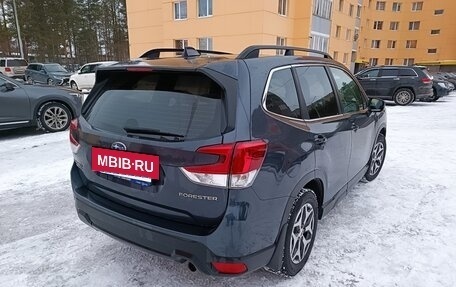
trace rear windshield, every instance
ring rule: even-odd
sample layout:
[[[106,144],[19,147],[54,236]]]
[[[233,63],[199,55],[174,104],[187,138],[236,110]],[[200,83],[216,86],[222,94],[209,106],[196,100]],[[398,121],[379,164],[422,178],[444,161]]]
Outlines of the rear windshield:
[[[21,66],[25,67],[29,64],[24,60],[18,59],[11,59],[7,61],[7,65],[11,67],[16,67]]]
[[[155,72],[151,73],[123,72],[113,76],[106,84],[104,90],[85,115],[86,120],[95,128],[125,135],[143,136],[148,138],[162,140],[176,139],[181,140],[207,138],[220,136],[226,125],[223,104],[224,93],[222,88],[208,77],[200,73],[185,73]],[[159,137],[163,134],[167,137]]]

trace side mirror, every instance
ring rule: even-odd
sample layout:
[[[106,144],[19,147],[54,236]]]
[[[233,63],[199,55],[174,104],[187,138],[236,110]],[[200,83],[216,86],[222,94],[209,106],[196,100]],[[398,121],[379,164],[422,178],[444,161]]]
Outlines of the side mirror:
[[[384,111],[385,107],[385,103],[383,100],[379,99],[372,98],[369,100],[369,104],[368,108],[370,112],[380,112]]]
[[[0,86],[1,87],[2,87],[7,91],[11,91],[15,89],[15,85],[9,82],[7,82],[1,85]]]
[[[76,70],[78,71],[75,73],[80,74],[82,73],[81,70]]]

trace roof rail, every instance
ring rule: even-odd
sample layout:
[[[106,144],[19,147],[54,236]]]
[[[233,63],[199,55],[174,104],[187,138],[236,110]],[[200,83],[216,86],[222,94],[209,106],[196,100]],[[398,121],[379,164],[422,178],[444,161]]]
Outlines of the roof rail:
[[[190,58],[195,57],[199,57],[202,53],[206,54],[225,55],[230,55],[230,53],[218,51],[203,50],[192,48],[194,47],[186,47],[182,49],[176,48],[160,48],[152,49],[146,52],[142,55],[141,54],[140,58],[145,58],[151,60],[160,58],[160,54],[164,52],[171,52],[182,53],[183,58],[187,59]]]
[[[329,54],[324,52],[312,49],[297,47],[290,46],[270,45],[254,45],[246,48],[237,56],[237,59],[245,59],[258,58],[259,56],[260,50],[285,50],[284,56],[292,56],[294,55],[294,51],[298,51],[307,52],[323,55],[324,58],[333,59]]]

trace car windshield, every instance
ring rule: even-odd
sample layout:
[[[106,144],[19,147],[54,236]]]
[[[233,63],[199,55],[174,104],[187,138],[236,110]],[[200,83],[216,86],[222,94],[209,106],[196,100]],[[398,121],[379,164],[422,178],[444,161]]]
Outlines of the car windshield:
[[[8,61],[8,66],[13,67],[23,66],[27,66],[28,64],[25,60],[21,59],[11,59],[9,60]]]
[[[49,65],[45,65],[46,70],[49,72],[68,72],[67,70],[60,65],[58,64],[47,64]]]

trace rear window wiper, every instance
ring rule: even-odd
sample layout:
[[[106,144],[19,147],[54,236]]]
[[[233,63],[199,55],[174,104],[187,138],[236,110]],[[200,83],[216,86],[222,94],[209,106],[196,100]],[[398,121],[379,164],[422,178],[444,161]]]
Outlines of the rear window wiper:
[[[168,141],[180,141],[184,140],[185,136],[183,135],[167,132],[163,132],[157,129],[135,128],[125,127],[124,129],[127,134],[129,135],[143,137]],[[158,138],[152,136],[159,136]]]

